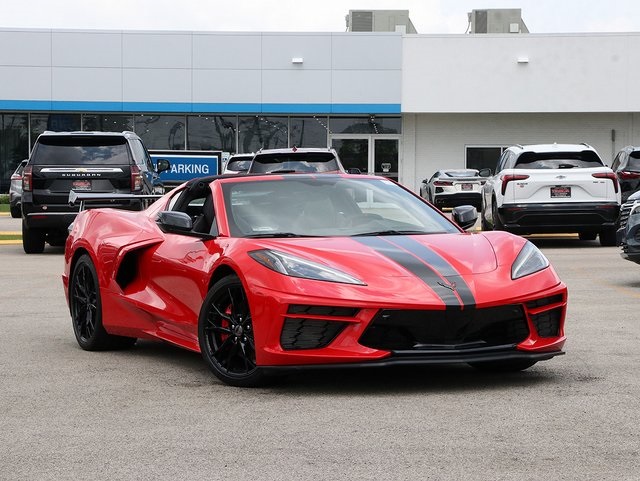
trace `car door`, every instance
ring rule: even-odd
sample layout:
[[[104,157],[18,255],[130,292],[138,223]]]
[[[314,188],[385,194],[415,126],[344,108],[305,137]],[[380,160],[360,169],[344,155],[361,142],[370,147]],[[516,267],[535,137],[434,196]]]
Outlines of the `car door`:
[[[164,318],[169,319],[156,327],[161,335],[187,347],[197,345],[198,333],[198,319],[203,300],[208,291],[210,275],[213,265],[220,257],[222,250],[215,236],[202,236],[192,232],[183,234],[173,233],[164,233],[165,240],[156,250],[149,266],[153,287],[158,292],[158,299],[167,300],[163,308],[166,314]],[[196,227],[205,207],[211,209],[210,232],[217,233],[215,210],[210,189],[208,184],[202,192],[189,192],[187,188],[176,194],[169,205],[169,209],[188,213],[193,220]]]

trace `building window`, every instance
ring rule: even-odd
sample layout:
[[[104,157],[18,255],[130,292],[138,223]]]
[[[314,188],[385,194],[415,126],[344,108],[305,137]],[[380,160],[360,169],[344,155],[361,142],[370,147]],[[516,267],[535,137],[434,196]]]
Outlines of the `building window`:
[[[28,114],[16,114],[0,114],[0,170],[1,174],[0,181],[0,192],[8,192],[10,184],[10,177],[21,160],[28,158],[29,153],[28,134]]]
[[[219,150],[227,152],[236,152],[236,142],[237,118],[233,116],[201,115],[187,117],[187,149],[192,150]]]
[[[31,146],[33,146],[38,136],[45,131],[53,131],[60,132],[77,131],[81,130],[81,114],[54,113],[49,114],[31,114],[31,118],[30,122],[31,128]]]
[[[145,145],[149,149],[180,150],[185,150],[185,128],[186,120],[184,115],[136,115],[134,125],[136,134],[141,137]]]
[[[466,146],[466,167],[480,170],[485,168],[489,168],[493,171],[495,171],[498,161],[502,153],[507,147],[505,146]]]
[[[288,117],[272,117],[257,115],[249,117],[239,117],[238,126],[238,153],[248,153],[255,152],[261,149],[265,149],[284,148],[288,147]]]
[[[111,132],[134,131],[133,115],[108,114],[83,114],[82,119],[82,131],[98,131]]]
[[[290,140],[289,145],[299,147],[314,147],[323,148],[328,146],[328,118],[325,116],[315,116],[311,117],[290,117]]]
[[[336,134],[401,134],[401,117],[383,117],[372,115],[359,117],[331,117],[329,120],[329,126],[331,133]]]

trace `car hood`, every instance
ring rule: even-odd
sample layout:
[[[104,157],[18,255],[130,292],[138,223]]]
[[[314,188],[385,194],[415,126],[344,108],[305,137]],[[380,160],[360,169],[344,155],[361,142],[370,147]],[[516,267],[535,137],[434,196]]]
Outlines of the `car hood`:
[[[246,247],[247,251],[263,248],[284,252],[328,266],[355,277],[364,283],[368,292],[384,294],[390,301],[394,298],[424,302],[446,301],[450,297],[459,295],[463,304],[475,304],[473,293],[474,276],[496,271],[498,262],[491,242],[483,235],[460,233],[405,236],[366,236],[323,238],[285,239],[261,239]],[[321,288],[315,280],[316,291]]]

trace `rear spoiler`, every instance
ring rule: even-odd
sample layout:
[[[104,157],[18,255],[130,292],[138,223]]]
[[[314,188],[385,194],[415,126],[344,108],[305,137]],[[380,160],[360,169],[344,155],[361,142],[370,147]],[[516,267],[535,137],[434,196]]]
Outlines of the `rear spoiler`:
[[[129,194],[101,193],[89,193],[83,192],[81,193],[71,190],[69,194],[68,202],[71,207],[78,205],[80,211],[84,210],[87,203],[102,203],[107,204],[100,207],[105,207],[112,206],[109,204],[114,204],[113,207],[117,207],[119,202],[127,202],[140,200],[144,201],[151,200],[156,200],[162,197],[162,194],[149,194],[145,195]]]

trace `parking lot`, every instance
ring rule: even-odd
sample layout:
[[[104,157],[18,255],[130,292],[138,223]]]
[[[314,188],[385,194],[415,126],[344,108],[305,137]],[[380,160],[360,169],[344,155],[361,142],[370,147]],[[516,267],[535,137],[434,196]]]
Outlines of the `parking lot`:
[[[468,367],[313,371],[291,376],[268,388],[242,389],[223,386],[208,370],[199,355],[158,343],[140,342],[130,351],[91,353],[82,351],[75,342],[61,284],[63,249],[47,247],[42,255],[24,255],[21,245],[0,245],[0,272],[2,276],[0,327],[0,385],[0,480],[137,479],[333,480],[337,479],[538,480],[542,479],[637,480],[640,469],[640,375],[640,266],[621,259],[616,247],[600,247],[598,242],[557,236],[534,239],[569,287],[566,355],[543,362],[522,373],[503,375],[480,373]],[[20,221],[4,217],[0,219],[1,231],[20,231]]]

